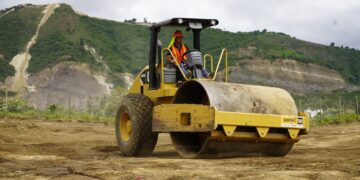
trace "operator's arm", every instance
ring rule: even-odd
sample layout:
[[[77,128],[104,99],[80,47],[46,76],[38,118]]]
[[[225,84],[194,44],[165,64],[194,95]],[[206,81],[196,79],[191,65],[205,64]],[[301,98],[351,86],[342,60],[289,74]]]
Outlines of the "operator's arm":
[[[167,62],[170,63],[175,63],[175,62],[170,53],[168,51],[168,54],[166,56]]]

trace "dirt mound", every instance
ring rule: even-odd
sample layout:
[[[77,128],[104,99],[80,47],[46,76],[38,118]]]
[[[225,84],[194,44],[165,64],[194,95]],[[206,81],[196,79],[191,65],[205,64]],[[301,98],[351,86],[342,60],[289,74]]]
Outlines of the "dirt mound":
[[[181,159],[176,153],[167,134],[161,134],[156,148],[153,157],[141,158],[133,158],[123,157],[118,150],[115,142],[114,127],[105,124],[95,123],[76,123],[21,120],[0,120],[0,178],[32,179],[37,178],[66,179],[137,179],[141,178],[152,179],[233,179],[240,178],[251,179],[255,178],[278,179],[349,179],[360,176],[360,122],[348,124],[312,127],[310,135],[304,136],[302,140],[294,146],[293,150],[285,158],[265,157],[254,157],[219,159]],[[85,130],[80,132],[79,128]]]

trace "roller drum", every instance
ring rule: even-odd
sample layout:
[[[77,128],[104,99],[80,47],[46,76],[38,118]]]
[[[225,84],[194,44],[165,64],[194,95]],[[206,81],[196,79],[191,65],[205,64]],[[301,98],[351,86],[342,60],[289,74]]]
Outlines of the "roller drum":
[[[203,80],[193,80],[185,82],[181,85],[173,99],[173,104],[200,104],[212,106],[221,111],[248,113],[270,114],[296,116],[297,112],[296,104],[288,92],[279,88],[251,85],[219,82]],[[221,141],[212,139],[209,132],[202,133],[174,132],[171,135],[172,142],[180,155],[186,158],[214,158],[221,157],[244,156],[262,155],[285,156],[291,149],[293,143],[254,142],[232,141]]]

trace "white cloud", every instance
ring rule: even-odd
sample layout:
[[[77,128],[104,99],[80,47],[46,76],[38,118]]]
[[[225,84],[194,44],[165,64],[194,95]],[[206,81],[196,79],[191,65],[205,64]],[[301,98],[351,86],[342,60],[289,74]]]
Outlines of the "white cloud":
[[[3,9],[21,3],[43,4],[55,2],[62,2],[70,4],[77,10],[92,16],[120,21],[134,17],[142,21],[144,17],[153,22],[159,21],[173,17],[186,17],[215,18],[219,19],[220,23],[218,27],[224,29],[236,32],[239,31],[250,31],[266,29],[272,31],[283,32],[292,36],[309,41],[328,45],[332,41],[337,45],[341,45],[360,48],[360,7],[360,1],[356,0],[254,0],[184,0],[180,1],[142,0],[103,0],[99,1],[81,0],[16,0],[10,1],[0,0],[0,8]]]

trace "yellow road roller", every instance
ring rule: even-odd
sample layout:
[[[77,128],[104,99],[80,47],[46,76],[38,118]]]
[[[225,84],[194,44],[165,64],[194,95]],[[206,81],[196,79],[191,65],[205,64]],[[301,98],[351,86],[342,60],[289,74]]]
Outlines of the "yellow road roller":
[[[294,143],[298,142],[301,135],[307,134],[309,130],[309,117],[303,113],[298,113],[295,102],[288,92],[279,88],[253,85],[229,83],[227,76],[227,49],[222,49],[219,59],[213,68],[213,57],[209,54],[201,55],[200,46],[200,33],[202,29],[217,25],[219,20],[213,19],[173,18],[151,25],[150,30],[150,48],[148,65],[138,74],[129,90],[129,94],[125,96],[117,112],[115,127],[117,143],[122,154],[126,156],[150,156],[155,148],[159,133],[170,133],[172,143],[180,156],[186,158],[215,158],[241,156],[285,156],[292,148]],[[162,48],[157,35],[163,27],[182,27],[193,32],[193,48],[187,52],[192,77],[186,75],[175,60],[175,68],[167,67],[164,63],[164,55],[170,55],[175,59],[174,55],[169,48]],[[209,59],[213,73],[211,78],[204,78],[199,71],[204,67]],[[221,65],[224,72],[221,77],[217,77]]]

